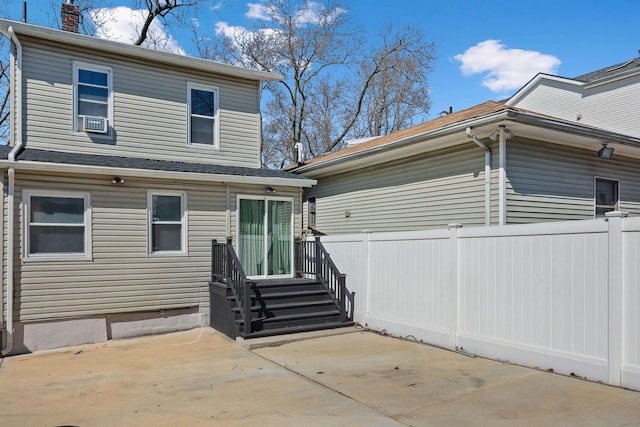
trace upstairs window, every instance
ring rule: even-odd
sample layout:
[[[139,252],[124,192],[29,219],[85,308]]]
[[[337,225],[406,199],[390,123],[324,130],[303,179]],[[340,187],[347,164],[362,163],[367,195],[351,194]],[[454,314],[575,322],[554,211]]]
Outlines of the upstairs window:
[[[112,72],[110,68],[81,63],[74,63],[74,124],[76,132],[83,132],[87,133],[109,135],[112,122]]]
[[[606,179],[596,178],[595,181],[595,217],[603,217],[606,212],[614,211],[619,209],[619,181]]]
[[[217,88],[213,87],[190,84],[188,86],[188,105],[189,117],[188,130],[189,136],[188,141],[189,145],[207,147],[219,148],[219,130],[218,107],[218,92]]]

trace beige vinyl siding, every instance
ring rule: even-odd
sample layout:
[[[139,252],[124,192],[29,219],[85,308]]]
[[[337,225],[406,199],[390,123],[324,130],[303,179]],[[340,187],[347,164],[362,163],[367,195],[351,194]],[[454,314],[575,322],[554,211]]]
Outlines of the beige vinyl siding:
[[[621,133],[640,137],[640,121],[636,120],[640,112],[640,75],[593,87],[584,87],[556,81],[544,80],[530,90],[512,106],[549,115],[563,119],[597,127]]]
[[[179,183],[167,181],[126,178],[124,185],[112,185],[110,176],[83,177],[58,174],[54,175],[16,173],[16,246],[15,256],[16,290],[20,303],[16,308],[16,321],[25,322],[186,307],[197,307],[202,314],[209,311],[208,283],[211,270],[211,240],[225,241],[227,233],[226,188],[225,184],[188,182]],[[24,261],[22,249],[24,222],[22,214],[22,193],[25,189],[87,192],[91,193],[92,223],[92,260],[80,261]],[[147,191],[185,191],[188,240],[188,255],[148,254]],[[237,194],[265,194],[264,186],[235,186],[230,188],[231,228],[235,231],[235,198]],[[277,188],[278,196],[294,196],[294,207],[299,204],[299,189]],[[298,208],[294,214],[295,234],[299,235],[301,217]]]
[[[558,145],[514,138],[507,146],[507,220],[508,224],[587,219],[594,219],[594,177],[620,180],[620,209],[634,215],[640,214],[640,182],[637,178],[640,167],[640,160],[625,158],[615,154],[611,160],[600,159],[596,154],[599,147],[594,147],[593,151],[586,151]]]
[[[109,155],[260,167],[260,143],[259,82],[205,74],[184,69],[170,69],[163,65],[138,61],[73,49],[64,50],[51,46],[37,46],[26,37],[23,42],[24,124],[23,134],[28,147],[64,151]],[[73,61],[109,67],[113,70],[114,135],[112,139],[91,134],[73,133]],[[187,145],[187,83],[198,83],[217,87],[219,91],[220,121],[220,150]]]
[[[109,177],[95,179],[55,176],[25,176],[17,173],[16,201],[20,201],[22,189],[84,191],[91,192],[93,261],[20,261],[17,271],[20,305],[17,313],[19,322],[95,315],[99,314],[197,306],[204,312],[208,307],[208,283],[210,272],[210,239],[225,237],[225,190],[223,185],[181,184],[128,180],[124,186],[111,186]],[[147,255],[147,188],[165,190],[185,190],[187,195],[188,256]],[[18,232],[21,238],[16,242],[23,242],[24,220],[20,212]],[[22,260],[22,251],[19,247],[18,259]]]
[[[465,225],[484,225],[485,212],[484,179],[484,151],[470,143],[468,146],[439,151],[418,157],[375,166],[347,173],[318,178],[318,184],[305,192],[305,198],[316,196],[317,230],[322,233],[335,234],[359,232],[366,230],[377,232],[414,230],[446,227],[449,223],[461,223]]]

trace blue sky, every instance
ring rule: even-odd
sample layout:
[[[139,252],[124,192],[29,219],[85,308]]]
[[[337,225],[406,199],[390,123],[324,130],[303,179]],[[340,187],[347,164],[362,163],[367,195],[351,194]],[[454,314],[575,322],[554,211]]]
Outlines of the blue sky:
[[[568,77],[573,77],[639,56],[640,44],[640,0],[593,0],[571,1],[565,0],[525,2],[488,0],[451,0],[441,1],[419,0],[351,0],[347,5],[352,19],[362,25],[365,32],[372,35],[386,23],[409,24],[420,28],[428,39],[437,45],[437,57],[430,79],[432,103],[431,118],[452,106],[456,111],[491,99],[498,100],[508,97],[538,72],[546,72]],[[260,0],[245,1],[235,0],[210,0],[201,6],[197,19],[201,29],[211,27],[211,32],[222,22],[231,26],[248,26],[252,21],[247,14],[252,3],[254,12]],[[29,0],[28,5],[29,22],[41,25],[52,25],[56,0]],[[176,35],[175,43],[187,54],[195,54],[189,32]],[[21,15],[22,1],[4,0],[10,18],[19,19]],[[132,5],[133,1],[111,0],[111,6]],[[126,31],[120,27],[111,31],[111,35]]]

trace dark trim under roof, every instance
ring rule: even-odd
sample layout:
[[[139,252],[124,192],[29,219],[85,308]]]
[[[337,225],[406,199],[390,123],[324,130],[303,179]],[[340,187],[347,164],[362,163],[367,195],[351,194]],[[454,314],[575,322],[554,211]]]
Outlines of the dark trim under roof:
[[[36,149],[23,149],[17,157],[18,162],[24,161],[76,165],[119,168],[143,170],[222,175],[242,176],[246,177],[279,178],[300,180],[300,176],[286,171],[256,168],[210,164],[157,160],[128,157],[84,154],[53,151]],[[13,146],[0,146],[0,159],[6,159]]]

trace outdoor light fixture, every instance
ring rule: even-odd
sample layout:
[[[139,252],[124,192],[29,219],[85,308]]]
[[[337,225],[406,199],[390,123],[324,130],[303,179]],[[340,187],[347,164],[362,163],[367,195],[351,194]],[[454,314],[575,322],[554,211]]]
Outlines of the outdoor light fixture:
[[[125,180],[123,178],[117,177],[115,177],[110,181],[114,184],[124,184]]]
[[[605,159],[611,159],[614,151],[614,148],[610,147],[607,146],[607,144],[603,144],[602,148],[597,152],[598,157]]]
[[[266,191],[269,193],[274,193],[277,191],[274,188],[269,186],[269,187],[266,188]]]

